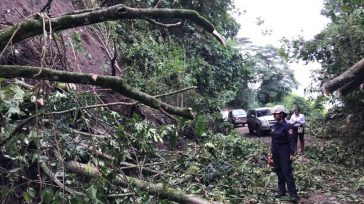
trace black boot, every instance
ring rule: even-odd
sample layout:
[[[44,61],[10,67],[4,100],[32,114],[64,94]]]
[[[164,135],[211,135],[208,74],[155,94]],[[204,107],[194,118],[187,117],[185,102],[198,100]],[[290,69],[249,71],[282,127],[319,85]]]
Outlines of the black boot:
[[[275,195],[274,197],[276,198],[280,198],[286,196],[286,194],[284,193],[280,193],[280,192],[276,194]]]
[[[293,197],[291,197],[290,201],[294,204],[298,204],[299,198],[295,196]]]

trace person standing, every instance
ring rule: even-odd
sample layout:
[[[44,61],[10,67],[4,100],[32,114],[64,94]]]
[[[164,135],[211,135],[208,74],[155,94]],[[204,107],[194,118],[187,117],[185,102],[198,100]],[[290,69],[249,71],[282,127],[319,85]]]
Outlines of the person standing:
[[[294,127],[294,131],[296,143],[296,149],[297,151],[298,138],[300,142],[300,144],[301,153],[303,153],[304,151],[305,142],[304,137],[305,116],[304,115],[300,113],[300,107],[299,109],[298,107],[294,109],[294,113],[291,117],[290,122],[293,126]]]
[[[287,116],[285,117],[285,121],[290,124],[291,115],[293,115],[291,113],[287,113]]]
[[[274,197],[279,198],[286,195],[286,184],[290,195],[291,201],[294,203],[298,203],[298,197],[296,188],[295,181],[292,170],[292,162],[295,158],[295,150],[296,146],[295,143],[295,139],[292,126],[284,120],[287,114],[283,106],[275,106],[273,114],[276,122],[272,127],[272,141],[271,148],[272,156],[274,164],[274,169],[278,177],[278,184],[279,192]]]

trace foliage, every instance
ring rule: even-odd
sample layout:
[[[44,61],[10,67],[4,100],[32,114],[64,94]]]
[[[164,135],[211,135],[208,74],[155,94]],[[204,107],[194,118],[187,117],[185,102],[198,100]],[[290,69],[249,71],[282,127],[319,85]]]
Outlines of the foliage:
[[[257,101],[263,106],[268,103],[279,103],[283,100],[284,96],[291,92],[292,88],[296,88],[297,81],[294,78],[293,71],[289,69],[285,60],[285,59],[280,56],[278,49],[271,46],[260,48],[256,48],[256,53],[254,57],[254,66],[256,70],[255,83],[259,83],[259,87],[257,91]]]
[[[172,176],[168,178],[168,183],[172,185],[178,185],[187,191],[195,193],[200,193],[204,192],[207,196],[228,202],[235,203],[244,203],[275,202],[271,192],[267,189],[276,187],[275,175],[267,165],[266,157],[269,152],[268,147],[257,141],[244,138],[237,134],[231,134],[227,135],[207,133],[203,136],[204,142],[199,144],[190,143],[185,150],[175,157],[178,163],[174,165]],[[340,188],[349,188],[356,185],[360,178],[362,171],[359,163],[357,168],[351,165],[353,163],[347,163],[349,167],[343,166],[339,163],[346,157],[352,159],[353,162],[360,161],[355,156],[347,154],[344,146],[334,146],[340,159],[333,154],[333,148],[324,146],[320,147],[323,149],[308,148],[307,157],[299,155],[294,165],[294,174],[296,178],[299,192],[301,196],[306,197],[312,192],[321,192],[334,193],[341,196],[341,202],[347,201],[352,202],[360,202],[358,196],[340,190]],[[336,159],[334,163],[330,158]]]
[[[325,6],[321,13],[332,20],[323,31],[316,35],[313,40],[305,41],[301,39],[294,40],[290,42],[286,42],[286,49],[293,58],[307,61],[316,61],[320,63],[323,69],[314,72],[314,78],[316,87],[311,87],[311,91],[320,90],[323,83],[337,76],[352,66],[364,57],[364,51],[362,45],[364,41],[364,11],[362,1],[352,0],[328,0],[323,2]],[[363,123],[362,114],[362,109],[364,108],[362,91],[354,90],[354,92],[341,99],[339,105],[339,111],[334,113],[329,113],[328,117],[331,120],[326,121],[324,117],[316,117],[314,124],[312,133],[327,138],[339,138],[346,141],[351,141],[362,145],[363,141],[361,136],[364,128],[361,124]],[[320,101],[325,97],[321,96],[318,101],[314,106],[322,106]],[[334,98],[333,101],[336,106],[338,100]],[[331,117],[335,115],[341,115],[341,117]]]
[[[201,1],[164,1],[159,3],[161,7],[194,9],[214,23],[216,27],[228,39],[227,47],[223,48],[216,40],[209,37],[207,33],[201,33],[198,28],[191,26],[176,27],[168,30],[141,22],[130,23],[122,22],[116,26],[115,31],[120,42],[119,47],[123,54],[122,60],[125,65],[124,78],[133,85],[148,93],[157,94],[190,86],[198,86],[197,94],[192,92],[181,94],[176,98],[169,97],[165,98],[169,103],[187,105],[204,113],[218,112],[225,104],[233,100],[236,106],[247,106],[250,100],[246,97],[249,91],[247,84],[251,74],[251,67],[248,63],[249,55],[242,55],[235,45],[234,40],[238,29],[238,25],[228,12],[233,10],[233,1],[224,2],[199,0]],[[146,2],[132,1],[133,6],[150,6],[151,1]]]
[[[291,51],[292,57],[306,61],[317,61],[321,63],[323,69],[321,71],[319,80],[330,78],[338,75],[363,58],[364,54],[364,51],[361,45],[363,43],[364,35],[363,27],[364,25],[364,11],[360,2],[355,0],[351,1],[331,0],[329,1],[325,1],[325,9],[321,12],[324,14],[331,17],[332,21],[321,33],[317,34],[313,40],[307,41],[300,39],[295,40],[286,44],[288,51]]]
[[[26,114],[24,112],[20,110],[20,106],[22,102],[24,102],[25,97],[25,93],[19,85],[14,84],[10,84],[2,88],[0,94],[0,100],[1,98],[0,105],[0,109],[2,112],[6,112],[6,116],[9,117],[13,115],[18,115],[18,116]]]
[[[106,201],[111,203],[140,202],[155,202],[160,203],[169,202],[136,189],[115,187],[109,181],[119,169],[123,162],[128,161],[143,165],[155,172],[160,172],[161,176],[150,176],[136,169],[122,171],[128,175],[141,174],[151,182],[177,187],[185,192],[206,196],[210,199],[234,203],[244,203],[275,202],[271,191],[266,189],[276,188],[275,175],[267,165],[266,157],[270,150],[265,144],[246,138],[235,132],[231,132],[227,134],[213,133],[208,119],[203,115],[198,116],[192,123],[198,136],[198,140],[182,140],[183,135],[177,135],[176,127],[170,125],[155,127],[150,123],[136,116],[117,126],[116,137],[103,138],[88,135],[87,130],[92,130],[94,134],[100,134],[98,130],[94,129],[95,124],[112,132],[116,124],[114,119],[120,120],[120,116],[115,115],[112,111],[102,108],[96,108],[92,110],[80,109],[76,115],[54,116],[48,117],[49,123],[41,125],[39,130],[28,127],[30,131],[4,147],[7,153],[6,157],[11,159],[11,167],[7,174],[11,178],[8,182],[25,186],[22,192],[22,200],[30,202],[39,202],[42,198],[44,203],[97,203]],[[319,148],[308,148],[307,155],[309,161],[304,157],[299,156],[294,166],[297,183],[300,194],[304,196],[312,192],[322,191],[335,193],[342,196],[341,201],[357,202],[362,198],[345,192],[341,192],[336,184],[340,182],[340,188],[349,188],[360,185],[362,158],[354,156],[340,145],[328,144]],[[42,176],[44,186],[41,191],[38,184],[25,185],[23,181],[24,172],[37,171],[36,160],[46,164],[60,180],[64,179],[66,186],[81,192],[86,196],[64,193],[59,188],[52,185],[47,185],[50,181],[50,177]],[[88,95],[76,95],[72,92],[56,92],[48,97],[49,105],[45,109],[60,111],[70,109],[69,105],[80,104],[92,105],[98,100]],[[105,176],[98,178],[91,178],[68,173],[64,175],[63,162],[71,160],[95,164]],[[15,197],[19,187],[15,189],[10,186],[2,189],[2,199]],[[111,161],[96,155],[94,150],[88,149],[83,145],[95,146],[99,151],[113,156],[117,160]],[[157,147],[161,141],[173,141],[179,149],[172,151]],[[73,121],[65,118],[77,118],[78,126],[85,134],[73,132],[69,129],[75,128]],[[102,123],[93,115],[97,114],[105,118]],[[126,194],[120,197],[109,197],[115,194]],[[35,151],[34,146],[39,141],[39,149]],[[113,135],[106,132],[103,136]],[[183,142],[183,146],[177,145]],[[357,170],[351,170],[355,166]]]
[[[122,44],[121,49],[125,49],[123,57],[125,61],[125,69],[124,77],[128,83],[142,90],[155,95],[161,93],[168,91],[168,89],[177,89],[183,86],[190,85],[190,83],[185,83],[186,80],[184,76],[185,71],[184,58],[184,52],[179,43],[174,40],[170,37],[166,39],[160,38],[157,31],[153,32],[151,37],[149,32],[134,32],[133,39],[133,43],[129,44]],[[153,39],[153,35],[158,39]],[[125,48],[129,46],[129,50]],[[167,86],[161,86],[165,84]]]
[[[311,115],[312,109],[313,109],[312,106],[311,102],[300,96],[294,94],[290,94],[286,96],[285,96],[283,100],[283,103],[287,111],[288,111],[292,114],[294,109],[299,107],[301,111],[301,113],[307,116]]]

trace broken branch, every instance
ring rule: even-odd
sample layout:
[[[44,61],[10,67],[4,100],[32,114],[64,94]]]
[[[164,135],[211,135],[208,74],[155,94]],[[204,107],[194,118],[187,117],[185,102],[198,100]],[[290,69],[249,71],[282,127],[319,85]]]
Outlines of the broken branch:
[[[149,183],[145,181],[131,177],[122,175],[117,175],[112,182],[116,185],[122,186],[126,186],[131,185],[149,193],[160,197],[181,203],[198,204],[207,204],[218,203],[213,201],[209,201],[192,194],[187,194],[179,190],[174,189],[166,186],[160,183],[157,184]],[[79,163],[75,161],[71,161],[67,163],[67,169],[71,172],[92,177],[97,177],[102,175],[95,166],[84,164]]]
[[[180,108],[172,106],[159,100],[154,97],[143,92],[137,90],[133,88],[124,82],[121,78],[117,77],[109,76],[104,76],[91,74],[70,72],[66,71],[62,71],[45,68],[33,67],[29,66],[9,65],[0,65],[0,77],[7,78],[13,78],[20,77],[38,79],[63,82],[68,83],[75,83],[87,85],[93,85],[102,87],[106,88],[110,88],[115,91],[128,97],[138,101],[152,108],[157,109],[162,108],[168,113],[176,115],[190,119],[194,119],[194,115],[191,108]],[[38,73],[42,68],[42,72],[36,76],[33,76]]]

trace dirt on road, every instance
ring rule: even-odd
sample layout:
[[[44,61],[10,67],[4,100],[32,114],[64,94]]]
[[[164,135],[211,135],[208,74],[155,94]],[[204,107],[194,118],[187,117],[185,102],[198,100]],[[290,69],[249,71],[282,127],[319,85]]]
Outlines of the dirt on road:
[[[271,143],[271,135],[269,134],[267,134],[261,137],[259,137],[255,134],[250,134],[247,126],[243,126],[245,127],[240,127],[235,129],[243,136],[247,138],[253,139],[254,140],[258,140],[270,145]],[[314,141],[316,140],[308,135],[306,135],[304,136],[305,142],[305,147],[310,146],[318,142],[319,141]]]

